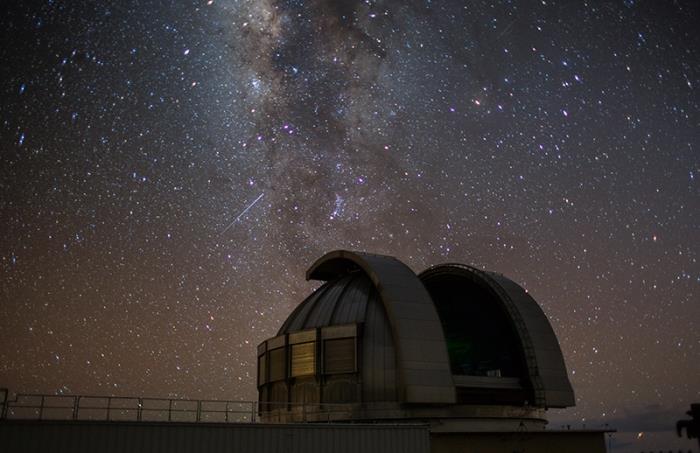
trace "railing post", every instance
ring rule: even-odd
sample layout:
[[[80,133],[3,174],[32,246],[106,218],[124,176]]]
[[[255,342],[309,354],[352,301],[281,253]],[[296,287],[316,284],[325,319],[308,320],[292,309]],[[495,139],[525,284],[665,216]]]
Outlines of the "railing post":
[[[108,401],[107,402],[107,406],[106,421],[108,421],[110,420],[111,406],[111,397],[107,397]]]
[[[225,411],[225,422],[228,423],[229,406],[229,402],[227,401],[226,400]]]
[[[168,421],[171,422],[172,420],[172,404],[173,400],[171,399],[169,399],[168,416]]]
[[[137,415],[137,421],[142,421],[142,407],[143,405],[142,398],[138,398]]]
[[[200,422],[201,416],[201,401],[197,399],[196,419],[196,422]]]
[[[80,396],[75,396],[74,398],[73,417],[73,421],[78,420],[79,416],[80,398]]]
[[[43,394],[41,397],[41,401],[39,409],[38,419],[41,420],[42,420],[43,416],[43,411],[44,407],[45,397]]]
[[[256,420],[257,404],[256,402],[251,402],[251,423],[255,423]]]

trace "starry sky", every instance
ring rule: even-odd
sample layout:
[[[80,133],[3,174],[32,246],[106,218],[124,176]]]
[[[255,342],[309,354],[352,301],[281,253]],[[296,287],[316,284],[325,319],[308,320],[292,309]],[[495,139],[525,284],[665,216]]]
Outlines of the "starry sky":
[[[270,335],[316,284],[304,282],[304,270],[322,253],[340,248],[395,255],[418,271],[443,261],[462,262],[504,273],[527,288],[541,305],[557,331],[577,398],[577,407],[557,414],[556,419],[629,426],[629,431],[660,430],[657,418],[681,419],[690,402],[700,400],[700,36],[700,5],[693,1],[433,1],[241,0],[64,2],[51,0],[2,5],[0,164],[0,385],[22,392],[255,399],[255,346]]]

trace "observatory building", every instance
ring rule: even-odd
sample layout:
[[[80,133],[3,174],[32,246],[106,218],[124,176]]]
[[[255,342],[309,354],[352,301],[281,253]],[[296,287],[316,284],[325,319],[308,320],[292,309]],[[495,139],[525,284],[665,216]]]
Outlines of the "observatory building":
[[[574,395],[555,333],[539,305],[523,288],[505,276],[461,264],[443,264],[432,267],[417,275],[406,265],[394,257],[336,250],[318,259],[307,271],[306,279],[326,282],[302,302],[288,317],[275,336],[258,345],[258,384],[261,419],[273,422],[321,421],[350,422],[427,423],[433,433],[543,431],[547,422],[545,413],[548,408],[563,408],[575,405]]]

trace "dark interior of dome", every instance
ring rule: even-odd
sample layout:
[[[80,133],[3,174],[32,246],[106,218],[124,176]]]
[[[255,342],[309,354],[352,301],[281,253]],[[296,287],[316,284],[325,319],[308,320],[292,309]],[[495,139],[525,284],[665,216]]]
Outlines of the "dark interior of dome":
[[[428,282],[424,282],[436,306],[446,338],[452,373],[456,375],[518,377],[523,376],[523,359],[516,333],[507,316],[494,294],[475,282],[459,276],[446,275],[431,278]]]

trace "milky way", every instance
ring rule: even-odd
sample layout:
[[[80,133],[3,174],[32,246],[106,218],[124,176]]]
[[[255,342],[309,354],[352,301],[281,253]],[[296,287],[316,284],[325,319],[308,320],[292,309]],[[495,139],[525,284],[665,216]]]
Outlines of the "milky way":
[[[343,248],[395,255],[419,271],[437,262],[463,262],[504,273],[525,286],[546,311],[558,335],[577,396],[577,407],[556,415],[563,420],[616,423],[640,431],[634,417],[682,416],[690,401],[700,399],[700,265],[698,259],[700,197],[699,12],[697,2],[408,2],[260,1],[206,0],[198,2],[48,2],[10,6],[2,15],[0,160],[0,273],[0,384],[14,391],[255,399],[255,345],[273,334],[291,310],[315,286],[304,281],[304,270],[323,252]]]

